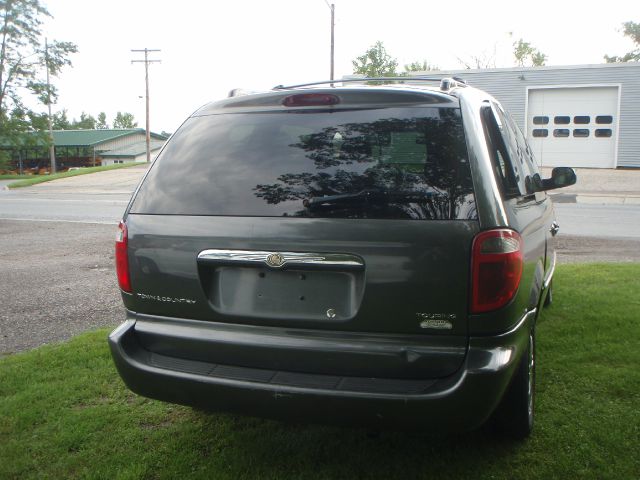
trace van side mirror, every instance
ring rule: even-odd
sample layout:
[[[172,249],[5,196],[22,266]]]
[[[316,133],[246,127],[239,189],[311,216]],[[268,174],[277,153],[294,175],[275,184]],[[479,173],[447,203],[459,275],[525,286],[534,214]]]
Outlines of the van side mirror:
[[[548,190],[560,188],[576,184],[577,178],[575,172],[573,168],[567,167],[557,167],[553,168],[551,178],[543,179],[542,184],[543,190]]]

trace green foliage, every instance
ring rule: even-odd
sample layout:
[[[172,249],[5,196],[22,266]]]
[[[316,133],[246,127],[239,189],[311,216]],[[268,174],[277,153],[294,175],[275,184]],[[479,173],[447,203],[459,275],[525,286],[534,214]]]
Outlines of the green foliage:
[[[29,119],[26,125],[29,131],[41,132],[48,137],[48,115],[43,113],[39,113],[28,111],[27,115]]]
[[[19,152],[21,148],[48,146],[50,142],[48,131],[46,131],[47,124],[47,117],[43,115],[35,113],[20,106],[15,106],[10,113],[2,112],[0,122],[0,140],[4,147],[11,148]],[[12,159],[10,150],[2,150],[0,153],[0,170],[7,170]],[[24,133],[30,133],[25,136]]]
[[[631,39],[635,45],[635,49],[621,56],[611,56],[605,55],[604,58],[607,63],[627,62],[636,61],[640,61],[640,23],[636,23],[632,21],[623,22],[623,34]]]
[[[13,108],[21,106],[18,89],[26,86],[35,76],[36,69],[39,63],[37,56],[40,46],[40,26],[42,22],[41,18],[50,16],[47,10],[36,0],[0,0],[0,34],[3,38],[2,49],[0,53],[0,120],[5,120],[6,112]]]
[[[69,55],[77,51],[76,45],[70,42],[62,42],[54,40],[50,42],[46,52],[41,37],[41,26],[44,18],[51,16],[45,7],[37,0],[0,0],[0,34],[2,38],[2,47],[0,51],[0,120],[6,111],[22,105],[19,94],[20,88],[26,88],[35,94],[45,104],[54,102],[55,96],[55,89],[48,89],[42,78],[45,68],[48,64],[50,75],[56,77],[64,66],[70,65]]]
[[[638,478],[640,472],[638,410],[640,399],[640,354],[636,340],[640,337],[640,304],[637,293],[638,265],[560,265],[556,271],[554,304],[543,312],[537,324],[537,419],[532,438],[519,443],[502,440],[482,431],[449,436],[420,433],[383,432],[374,439],[357,429],[279,423],[265,420],[204,412],[142,398],[129,391],[117,375],[106,341],[107,330],[85,334],[66,343],[0,358],[0,478],[93,478],[312,479],[347,478],[380,479],[609,479],[614,480]]]
[[[531,55],[531,58],[532,66],[544,66],[547,59],[547,56],[541,52],[537,51]]]
[[[9,152],[8,152],[4,150],[0,150],[0,171],[3,171],[9,169],[10,162],[11,160]]]
[[[41,27],[43,19],[51,16],[39,0],[0,0],[0,35],[1,39],[0,56],[0,136],[4,144],[16,148],[38,140],[38,135],[22,135],[23,132],[43,131],[40,140],[45,139],[45,145],[50,142],[48,133],[44,133],[48,125],[45,117],[24,107],[21,95],[25,90],[35,95],[45,104],[53,103],[55,99],[55,87],[48,87],[43,78],[48,65],[51,76],[56,77],[64,66],[70,65],[69,55],[78,50],[72,42],[51,41],[46,49],[41,38]],[[2,155],[4,165],[6,166],[8,153]]]
[[[129,129],[138,127],[133,114],[126,112],[117,112],[116,116],[113,122],[113,129]]]
[[[387,52],[382,42],[378,41],[363,54],[352,61],[353,69],[353,73],[364,75],[367,77],[388,77],[397,76],[396,69],[398,65],[397,60],[391,57]]]
[[[537,49],[532,46],[529,42],[525,42],[522,38],[513,43],[514,48],[513,52],[517,65],[521,67],[530,66],[544,66],[547,59],[547,56]]]
[[[52,128],[55,130],[68,130],[72,128],[71,123],[68,118],[66,108],[52,115]]]
[[[82,112],[79,119],[68,120],[67,109],[63,109],[52,116],[52,125],[54,130],[86,129],[108,128],[104,122],[106,121],[106,114],[102,111],[98,116],[98,120],[93,116],[85,112]],[[103,123],[100,122],[100,115],[103,115]]]
[[[84,112],[82,112],[79,120],[74,120],[72,124],[72,129],[96,129],[97,122],[94,117]]]
[[[54,77],[58,75],[64,66],[70,66],[71,62],[67,55],[77,52],[77,47],[73,44],[69,42],[63,42],[53,41],[37,52],[40,56],[39,67],[46,72],[48,66],[50,76]],[[27,87],[36,95],[40,102],[46,105],[55,103],[57,99],[57,89],[51,83],[47,83],[45,74],[41,73],[37,78],[34,78],[27,83]]]
[[[415,61],[411,63],[404,66],[405,74],[411,72],[431,71],[435,71],[440,70],[438,66],[428,63],[426,59],[421,61]]]
[[[100,129],[107,129],[110,127],[107,123],[106,117],[106,113],[105,112],[101,112],[98,114],[96,126],[95,128]]]

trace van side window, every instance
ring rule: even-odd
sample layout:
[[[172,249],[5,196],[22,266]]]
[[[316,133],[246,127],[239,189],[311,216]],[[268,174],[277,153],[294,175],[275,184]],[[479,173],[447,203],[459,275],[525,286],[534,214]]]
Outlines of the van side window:
[[[499,104],[494,103],[493,105],[498,121],[502,123],[503,127],[502,131],[508,146],[510,146],[509,151],[514,166],[514,170],[518,173],[518,183],[521,191],[525,194],[530,194],[534,193],[533,186],[533,178],[535,174],[540,174],[534,160],[532,151],[520,129],[509,114],[503,110]]]
[[[520,196],[525,190],[523,184],[520,188],[519,176],[511,160],[512,157],[502,128],[492,108],[488,105],[481,110],[485,135],[492,160],[495,176],[499,183],[505,196]]]
[[[525,136],[522,131],[515,122],[511,116],[508,112],[504,112],[507,119],[512,129],[516,135],[516,140],[519,146],[524,153],[525,164],[529,171],[530,175],[540,174],[533,151],[530,146]]]

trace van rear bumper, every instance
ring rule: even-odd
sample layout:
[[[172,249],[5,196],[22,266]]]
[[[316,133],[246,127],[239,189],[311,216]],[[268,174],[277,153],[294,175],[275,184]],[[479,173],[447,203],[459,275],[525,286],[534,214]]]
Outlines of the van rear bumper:
[[[108,336],[111,352],[120,375],[131,390],[145,397],[212,410],[246,414],[277,419],[315,423],[359,425],[374,428],[427,429],[433,431],[462,431],[476,428],[486,421],[502,398],[520,358],[528,344],[528,333],[533,323],[536,311],[532,310],[523,316],[513,329],[498,336],[470,337],[468,351],[462,365],[455,373],[444,378],[379,378],[316,374],[218,364],[185,358],[178,352],[157,353],[145,348],[136,332],[136,319],[128,319]]]

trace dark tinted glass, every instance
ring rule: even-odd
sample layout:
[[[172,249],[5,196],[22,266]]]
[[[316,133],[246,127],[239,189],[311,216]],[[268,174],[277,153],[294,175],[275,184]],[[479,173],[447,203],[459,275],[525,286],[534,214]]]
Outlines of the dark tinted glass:
[[[585,137],[589,137],[589,130],[587,129],[574,129],[573,132],[573,137],[579,137],[583,138]]]
[[[510,138],[511,143],[515,142],[512,149],[512,163],[519,185],[520,192],[532,193],[530,187],[531,178],[535,173],[539,173],[534,161],[532,152],[523,134],[511,116],[499,106],[495,104],[498,115],[502,117]]]
[[[569,135],[569,130],[567,129],[555,129],[553,133],[554,137],[568,137]]]
[[[596,129],[594,133],[595,135],[595,137],[607,137],[607,138],[612,136],[612,130],[610,129]]]
[[[549,117],[547,116],[534,116],[533,119],[533,124],[536,125],[545,125],[549,123]]]
[[[596,117],[596,123],[599,124],[611,124],[613,119],[612,116],[608,115],[602,115]]]
[[[154,165],[140,189],[132,207],[131,213],[201,215],[322,217],[327,218],[452,219],[477,218],[464,136],[459,108],[396,108],[324,112],[285,112],[214,115],[189,119],[174,136]]]
[[[535,129],[532,131],[533,137],[547,137],[548,135],[548,130],[546,129]]]
[[[577,124],[589,124],[591,120],[590,121],[590,116],[574,116],[574,123]]]
[[[568,116],[555,116],[554,119],[554,123],[557,124],[569,124],[570,122],[570,117]]]

